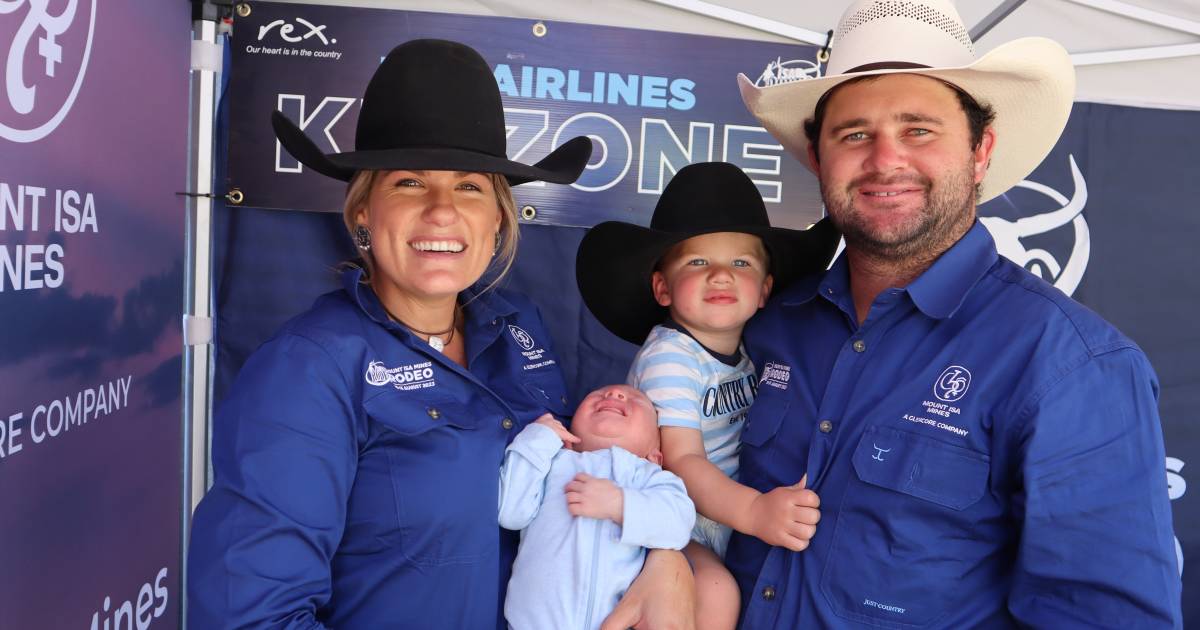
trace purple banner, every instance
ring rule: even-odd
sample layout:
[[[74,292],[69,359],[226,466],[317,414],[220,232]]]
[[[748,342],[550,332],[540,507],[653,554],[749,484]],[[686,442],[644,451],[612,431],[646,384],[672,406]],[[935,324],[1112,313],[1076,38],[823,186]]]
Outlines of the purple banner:
[[[181,424],[181,330],[185,203],[175,193],[184,189],[187,167],[190,8],[188,3],[81,0],[0,2],[0,289],[0,585],[0,628],[178,628],[180,604]]]
[[[735,77],[741,71],[764,82],[815,68],[815,47],[567,23],[385,10],[352,9],[258,2],[249,18],[238,19],[232,41],[229,166],[228,186],[242,189],[248,206],[340,212],[344,185],[311,174],[275,142],[268,121],[271,110],[280,110],[309,134],[326,153],[352,150],[359,99],[377,63],[395,44],[427,36],[461,41],[477,49],[492,66],[505,103],[509,158],[532,164],[575,135],[591,135],[596,149],[581,179],[570,186],[523,185],[514,192],[529,222],[588,227],[606,219],[647,223],[659,194],[674,172],[688,163],[717,160],[737,163],[758,185],[776,226],[803,227],[821,217],[816,180],[756,123],[739,98]]]

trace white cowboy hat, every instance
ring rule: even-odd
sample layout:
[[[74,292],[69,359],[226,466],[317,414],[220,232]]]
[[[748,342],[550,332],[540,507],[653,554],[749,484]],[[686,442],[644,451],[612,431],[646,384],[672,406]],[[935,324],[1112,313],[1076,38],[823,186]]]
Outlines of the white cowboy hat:
[[[742,98],[752,115],[799,160],[808,166],[808,142],[803,130],[804,120],[812,118],[819,99],[838,84],[861,76],[906,73],[935,77],[960,88],[981,103],[992,107],[996,114],[993,125],[997,138],[989,169],[982,183],[981,202],[997,196],[1022,180],[1042,161],[1056,143],[1068,119],[1075,91],[1075,72],[1067,52],[1056,41],[1033,36],[1004,43],[977,60],[968,32],[949,0],[859,0],[843,14],[834,37],[825,76],[758,87],[742,73],[738,77]]]

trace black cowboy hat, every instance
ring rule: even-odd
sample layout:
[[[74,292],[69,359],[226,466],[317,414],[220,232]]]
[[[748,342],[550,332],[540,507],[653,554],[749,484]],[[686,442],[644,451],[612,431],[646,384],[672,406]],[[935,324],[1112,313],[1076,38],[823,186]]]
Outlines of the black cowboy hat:
[[[668,315],[668,309],[658,304],[652,292],[651,277],[658,262],[671,246],[692,237],[717,232],[740,232],[760,237],[769,253],[775,290],[781,289],[803,274],[825,269],[836,251],[840,235],[827,218],[823,219],[804,231],[771,227],[763,200],[754,183],[735,165],[722,162],[690,164],[678,171],[665,188],[655,208],[649,227],[613,221],[598,224],[585,235],[577,251],[576,276],[579,290],[590,311],[612,333],[635,344],[641,344],[653,326],[662,323]]]
[[[459,43],[444,40],[416,39],[395,47],[378,66],[365,91],[357,124],[354,151],[326,154],[295,124],[278,111],[272,113],[272,126],[279,140],[292,156],[319,173],[348,182],[358,170],[445,170],[504,174],[512,185],[538,180],[554,183],[570,183],[576,180],[591,157],[591,141],[584,136],[571,139],[532,167],[507,159],[505,122],[499,88],[486,61],[474,49]]]

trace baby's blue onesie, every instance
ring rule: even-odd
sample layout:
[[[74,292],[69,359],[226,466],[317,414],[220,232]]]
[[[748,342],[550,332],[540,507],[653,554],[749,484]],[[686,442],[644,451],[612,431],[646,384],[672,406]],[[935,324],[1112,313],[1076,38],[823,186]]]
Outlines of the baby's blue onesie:
[[[507,590],[505,616],[512,630],[531,630],[554,628],[589,630],[598,628],[642,569],[646,548],[682,549],[688,542],[696,512],[679,477],[619,447],[581,453],[562,448],[562,440],[548,427],[531,423],[508,445],[500,475],[499,523],[505,528],[522,530],[520,545]],[[623,490],[623,526],[609,520],[573,516],[568,512],[564,488],[579,472],[611,480]]]

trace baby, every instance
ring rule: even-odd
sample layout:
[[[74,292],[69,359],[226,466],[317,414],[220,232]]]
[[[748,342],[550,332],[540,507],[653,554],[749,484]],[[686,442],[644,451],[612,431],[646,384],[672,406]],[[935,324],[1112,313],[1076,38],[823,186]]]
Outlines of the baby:
[[[566,628],[588,630],[599,627],[641,570],[646,548],[683,549],[695,522],[695,509],[680,478],[662,469],[656,411],[647,396],[627,385],[610,385],[591,392],[576,409],[571,432],[547,413],[521,431],[507,449],[500,473],[499,523],[505,528],[523,531],[508,588],[504,614],[511,629]]]

